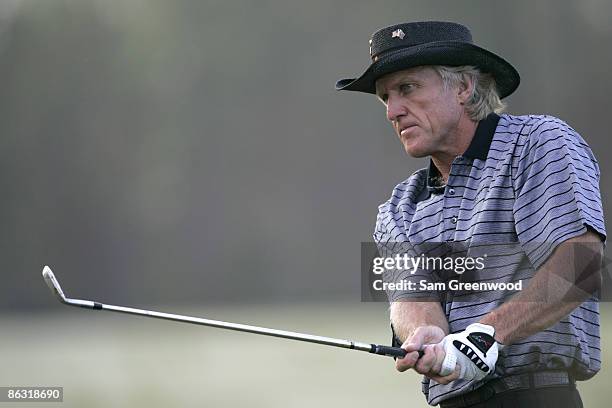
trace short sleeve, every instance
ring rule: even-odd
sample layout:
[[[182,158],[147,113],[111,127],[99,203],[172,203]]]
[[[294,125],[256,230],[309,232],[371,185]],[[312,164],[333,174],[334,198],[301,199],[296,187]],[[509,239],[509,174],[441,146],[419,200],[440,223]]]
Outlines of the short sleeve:
[[[598,163],[589,147],[579,134],[558,118],[545,117],[532,127],[532,130],[526,138],[513,168],[513,185],[515,192],[513,211],[517,236],[533,266],[538,269],[559,244],[566,240],[584,234],[588,227],[597,232],[605,243],[606,236],[599,184],[600,175]]]
[[[427,252],[430,246],[425,243],[415,244],[408,241],[402,227],[401,211],[398,215],[399,219],[394,217],[395,213],[390,206],[388,202],[379,207],[375,230],[373,236],[380,257],[391,258],[407,256],[413,258],[417,258]],[[383,282],[390,283],[411,285],[412,289],[401,290],[403,289],[386,290],[389,302],[402,301],[440,301],[440,295],[439,291],[429,289],[435,282],[440,282],[440,278],[434,271],[418,268],[409,268],[395,268],[386,270],[383,274]]]

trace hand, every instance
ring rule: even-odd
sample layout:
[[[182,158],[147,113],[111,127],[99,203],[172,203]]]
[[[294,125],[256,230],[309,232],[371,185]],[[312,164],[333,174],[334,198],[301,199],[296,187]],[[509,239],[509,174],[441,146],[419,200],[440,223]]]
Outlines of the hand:
[[[423,374],[430,371],[432,367],[437,361],[440,356],[435,356],[441,349],[435,350],[433,347],[424,345],[434,345],[440,342],[444,339],[445,335],[444,331],[440,327],[434,326],[420,326],[413,333],[401,346],[407,353],[404,358],[396,360],[396,370],[403,372],[411,368]],[[419,350],[424,351],[424,355],[419,359]],[[445,356],[443,354],[439,363],[440,367]]]
[[[500,346],[494,339],[495,331],[494,327],[485,324],[475,323],[468,326],[465,331],[458,333],[446,336],[442,342],[435,346],[443,346],[445,353],[445,357],[439,371],[440,375],[447,376],[448,375],[467,380],[480,380],[494,371],[498,356]]]

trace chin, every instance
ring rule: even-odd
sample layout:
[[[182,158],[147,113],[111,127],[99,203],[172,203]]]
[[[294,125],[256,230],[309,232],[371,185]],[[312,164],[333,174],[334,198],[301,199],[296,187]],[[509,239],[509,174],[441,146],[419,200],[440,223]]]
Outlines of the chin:
[[[405,152],[410,156],[414,158],[421,158],[426,157],[430,155],[428,151],[419,148],[414,146],[408,146],[404,145]]]

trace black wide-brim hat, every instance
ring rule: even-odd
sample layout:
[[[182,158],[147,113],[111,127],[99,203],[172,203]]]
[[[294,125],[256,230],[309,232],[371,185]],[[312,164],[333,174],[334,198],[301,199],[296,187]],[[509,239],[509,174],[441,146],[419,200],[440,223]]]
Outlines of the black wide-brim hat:
[[[376,80],[387,74],[398,71],[418,66],[434,65],[455,66],[471,65],[479,68],[481,72],[489,73],[494,77],[500,98],[504,98],[516,90],[520,82],[520,76],[514,67],[501,57],[474,44],[470,30],[465,26],[456,23],[431,21],[399,24],[380,29],[373,34],[370,43],[370,55],[372,63],[360,77],[340,80],[336,83],[336,90],[343,90],[363,92],[376,94],[375,86]]]

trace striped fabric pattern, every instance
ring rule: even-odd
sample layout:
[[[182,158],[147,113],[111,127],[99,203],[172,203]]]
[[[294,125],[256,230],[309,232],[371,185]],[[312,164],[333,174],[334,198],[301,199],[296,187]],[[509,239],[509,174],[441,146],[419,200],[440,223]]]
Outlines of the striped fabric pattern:
[[[519,249],[518,261],[514,262],[512,256],[499,257],[499,263],[492,262],[479,278],[483,280],[512,282],[532,276],[559,244],[568,239],[584,234],[589,228],[599,233],[605,242],[605,227],[599,187],[600,174],[598,164],[590,148],[577,132],[558,118],[540,115],[518,116],[493,114],[480,123],[469,149],[453,161],[446,186],[438,187],[431,182],[438,171],[430,160],[429,168],[418,170],[394,189],[389,200],[379,206],[374,238],[382,255],[388,255],[402,245],[414,246],[423,243],[462,243],[471,247],[486,244],[498,244]],[[601,367],[599,304],[592,298],[552,327],[505,348],[501,354],[494,375],[500,376],[531,371],[568,369],[580,380],[591,378]],[[504,296],[465,301],[459,295],[429,293],[440,300],[448,320],[451,333],[459,332],[500,305]],[[445,386],[423,378],[423,390],[429,403],[434,406],[443,400],[478,388],[482,383],[457,380]],[[426,271],[420,271],[406,279],[434,281],[439,278]],[[390,301],[411,297],[413,293],[393,292]]]

